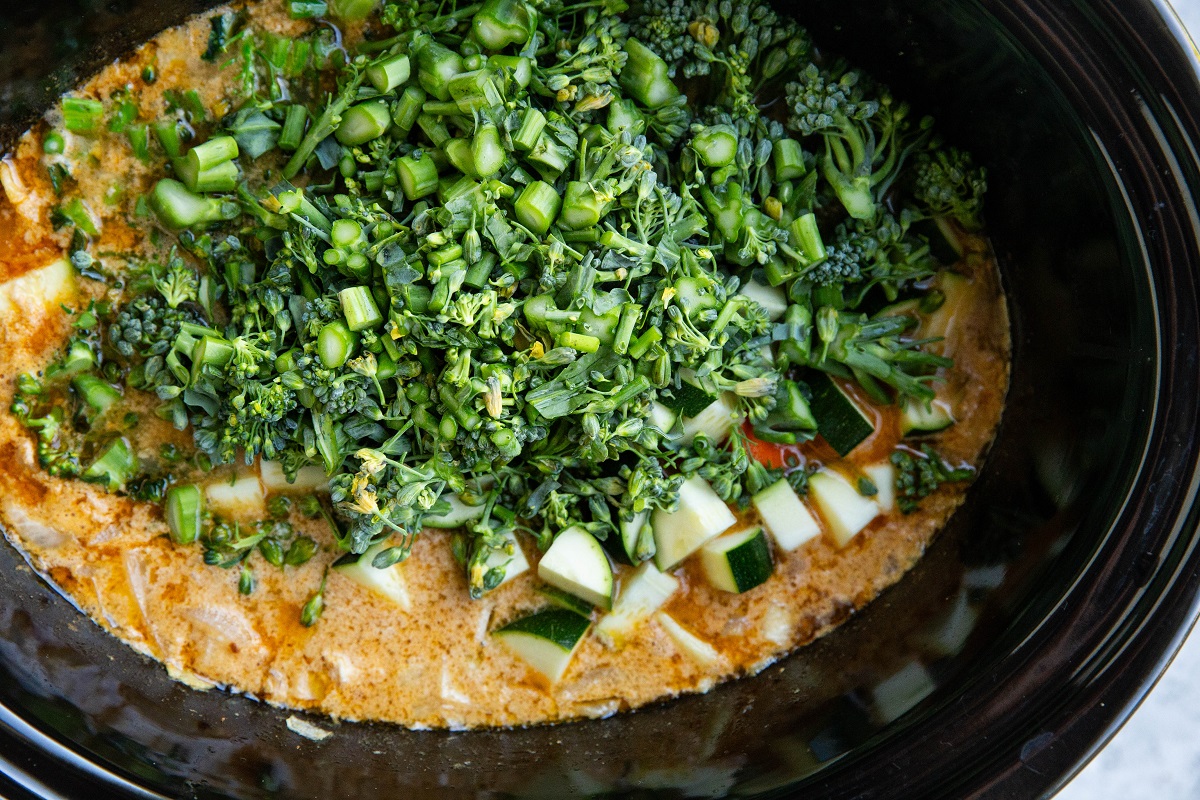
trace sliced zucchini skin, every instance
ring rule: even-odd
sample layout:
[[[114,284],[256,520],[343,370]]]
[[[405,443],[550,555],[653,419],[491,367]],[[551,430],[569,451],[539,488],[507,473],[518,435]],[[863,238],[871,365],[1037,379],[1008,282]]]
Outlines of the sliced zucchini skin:
[[[818,432],[837,453],[844,457],[875,432],[873,423],[851,397],[826,373],[813,371],[806,380],[813,393],[808,405],[818,424]]]
[[[909,398],[902,402],[900,412],[900,426],[901,434],[907,436],[938,432],[946,429],[955,423],[953,414],[948,404],[944,400],[934,399],[927,408],[921,401]]]
[[[593,536],[580,526],[572,526],[559,533],[538,564],[538,575],[545,582],[595,605],[606,609],[611,607],[613,585],[613,572],[604,548]]]
[[[576,648],[587,632],[591,624],[589,618],[563,608],[552,608],[515,620],[491,633],[516,655],[552,682],[557,682],[566,670]]]
[[[701,551],[701,558],[707,578],[716,588],[732,593],[743,593],[766,582],[773,572],[773,563],[769,546],[762,528],[754,528],[722,536],[705,545]]]
[[[671,397],[660,393],[659,402],[667,408],[685,417],[694,417],[716,400],[716,396],[683,379],[679,388],[673,389]]]
[[[572,611],[583,616],[590,615],[592,607],[588,602],[554,586],[548,585],[540,585],[536,591],[545,597],[556,607]]]

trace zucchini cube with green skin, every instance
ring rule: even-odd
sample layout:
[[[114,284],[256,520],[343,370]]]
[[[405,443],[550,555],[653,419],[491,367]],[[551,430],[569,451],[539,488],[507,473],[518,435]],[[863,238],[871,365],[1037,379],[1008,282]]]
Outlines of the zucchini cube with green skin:
[[[786,479],[781,479],[775,483],[754,495],[752,501],[765,526],[771,534],[780,548],[786,551],[792,551],[820,535],[821,527],[812,513],[801,500]]]
[[[553,684],[558,682],[568,667],[575,651],[590,627],[590,619],[572,611],[560,608],[552,608],[518,619],[499,629],[493,631],[492,635],[513,653],[546,678]]]
[[[817,423],[818,432],[839,455],[845,456],[874,433],[874,423],[845,390],[827,374],[822,372],[813,372],[806,381],[813,393],[808,405]]]
[[[571,526],[558,534],[538,565],[538,575],[545,582],[595,605],[606,609],[611,607],[613,584],[613,571],[602,545],[581,526]]]
[[[880,514],[880,507],[874,499],[863,495],[841,474],[826,468],[809,477],[809,495],[829,532],[838,547],[844,547]]]
[[[721,536],[701,547],[700,553],[701,562],[707,578],[715,588],[732,593],[743,593],[766,582],[772,573],[773,565],[769,546],[762,528],[758,527]]]
[[[718,444],[726,439],[736,423],[736,402],[729,393],[722,393],[719,397],[707,406],[695,416],[683,418],[683,435],[679,441],[681,447],[692,443],[697,435],[701,433]]]
[[[611,647],[620,648],[630,641],[638,628],[663,606],[679,588],[679,580],[658,570],[652,562],[646,560],[634,572],[621,580],[620,588],[611,612],[603,616],[596,625],[596,632],[601,640]]]
[[[376,568],[373,564],[375,557],[393,545],[388,539],[369,547],[362,555],[347,554],[333,564],[332,570],[369,591],[396,605],[406,611],[411,610],[411,601],[404,576],[402,563],[395,563],[383,569]]]
[[[702,477],[694,476],[683,483],[680,488],[678,509],[672,513],[658,508],[653,512],[652,521],[656,548],[655,561],[660,570],[665,571],[674,567],[709,541],[736,524],[736,518],[725,503]]]

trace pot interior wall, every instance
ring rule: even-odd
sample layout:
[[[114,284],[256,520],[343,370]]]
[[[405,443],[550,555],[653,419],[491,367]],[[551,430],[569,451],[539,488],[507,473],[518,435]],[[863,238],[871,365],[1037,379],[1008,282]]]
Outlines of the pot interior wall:
[[[1102,544],[1137,470],[1153,394],[1156,343],[1149,285],[1127,216],[1116,201],[1097,142],[1051,76],[984,3],[943,0],[852,3],[812,0],[794,6],[825,51],[845,55],[937,117],[946,138],[974,152],[988,168],[991,190],[987,214],[1010,296],[1015,350],[1012,390],[1001,433],[970,499],[912,574],[837,632],[749,680],[610,720],[528,730],[469,733],[409,732],[386,726],[344,724],[321,745],[302,740],[283,727],[288,713],[220,692],[196,693],[170,681],[163,670],[100,632],[34,576],[9,546],[0,547],[0,699],[9,710],[52,738],[164,793],[311,798],[400,791],[404,797],[490,793],[507,796],[559,796],[564,787],[589,795],[637,787],[685,797],[769,791],[803,780],[815,797],[838,793],[822,780],[836,761],[886,749],[911,721],[954,700],[961,688],[1004,657],[1061,598],[1089,555]],[[26,5],[0,13],[0,130],[8,143],[67,84],[200,5],[124,0],[104,6],[83,1]],[[31,751],[19,750],[35,770],[51,762]],[[44,780],[70,782],[79,778],[72,767]]]

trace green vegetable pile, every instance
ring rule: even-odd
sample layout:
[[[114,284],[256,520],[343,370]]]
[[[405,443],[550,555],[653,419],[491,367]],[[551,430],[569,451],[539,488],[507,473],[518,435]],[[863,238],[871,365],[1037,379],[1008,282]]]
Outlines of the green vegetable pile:
[[[771,471],[747,455],[747,436],[787,445],[816,436],[805,377],[819,371],[856,382],[876,402],[930,401],[937,370],[951,365],[911,336],[915,317],[876,314],[884,305],[917,296],[937,304],[928,281],[955,256],[934,257],[944,230],[979,230],[984,175],[963,152],[942,145],[931,124],[867,76],[817,52],[804,30],[760,1],[647,0],[629,9],[623,0],[487,0],[473,5],[389,0],[372,19],[367,40],[346,51],[330,23],[291,40],[256,30],[237,12],[214,16],[205,58],[236,74],[234,111],[216,121],[195,92],[173,91],[160,119],[140,125],[122,102],[64,100],[64,126],[76,134],[126,136],[136,155],[164,172],[137,210],[162,245],[162,258],[125,278],[123,300],[87,309],[63,357],[40,377],[24,376],[14,408],[37,433],[44,468],[166,503],[178,541],[203,543],[210,563],[243,565],[256,547],[282,564],[286,553],[271,530],[234,530],[198,510],[197,467],[275,460],[289,477],[314,464],[331,477],[332,524],[340,547],[355,554],[396,535],[375,566],[402,560],[428,518],[447,512],[451,494],[485,510],[450,539],[476,598],[503,580],[504,566],[483,567],[522,530],[546,548],[559,531],[578,524],[603,541],[640,511],[674,506],[684,477],[701,474],[727,502],[742,503],[785,471],[803,488],[804,467]],[[131,396],[157,396],[157,414],[192,433],[198,457],[138,463],[125,410]],[[685,445],[675,424],[656,423],[656,408],[680,408],[684,385],[736,399],[728,440],[702,434]],[[904,464],[905,502],[912,504],[937,480],[962,479],[932,454],[937,470]],[[65,201],[59,222],[77,227],[73,261],[85,274],[112,280]],[[372,4],[291,2],[294,16],[358,16]]]

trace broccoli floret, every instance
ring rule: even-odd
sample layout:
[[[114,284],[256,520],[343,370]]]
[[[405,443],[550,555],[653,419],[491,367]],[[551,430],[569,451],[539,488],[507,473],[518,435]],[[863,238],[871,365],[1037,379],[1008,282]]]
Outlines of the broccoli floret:
[[[922,445],[919,454],[909,450],[896,450],[891,456],[891,462],[896,468],[896,489],[897,505],[903,513],[908,514],[916,510],[920,501],[934,492],[944,483],[968,481],[974,476],[974,470],[969,467],[955,468],[946,463],[938,453],[929,445]]]
[[[926,139],[932,120],[924,117],[914,130],[907,105],[894,102],[885,89],[878,90],[879,99],[867,98],[867,83],[858,72],[851,70],[837,75],[810,64],[803,70],[799,81],[789,83],[786,88],[787,102],[792,112],[787,125],[804,136],[821,136],[824,141],[824,157],[821,164],[822,173],[851,217],[866,220],[874,218],[881,203],[908,155]]]
[[[863,280],[864,267],[869,264],[878,248],[878,243],[871,237],[842,225],[837,230],[835,242],[827,248],[827,257],[804,273],[804,277],[817,286],[832,286],[858,283]]]
[[[951,216],[967,231],[976,231],[982,227],[981,215],[983,196],[987,188],[986,171],[983,167],[974,167],[970,154],[954,148],[923,152],[919,155],[914,166],[913,198],[931,216]]]
[[[128,359],[137,357],[146,358],[167,353],[175,342],[183,323],[205,324],[199,315],[188,306],[176,308],[169,305],[168,301],[162,297],[154,295],[144,295],[134,299],[120,309],[108,330],[109,340],[119,354]]]
[[[711,0],[646,0],[632,17],[631,34],[667,62],[670,77],[692,78],[714,74],[714,64],[720,77],[713,87],[714,99],[737,116],[754,120],[760,115],[755,95],[768,82],[800,63],[812,48],[806,32],[789,17],[781,17],[765,2],[734,3]]]

